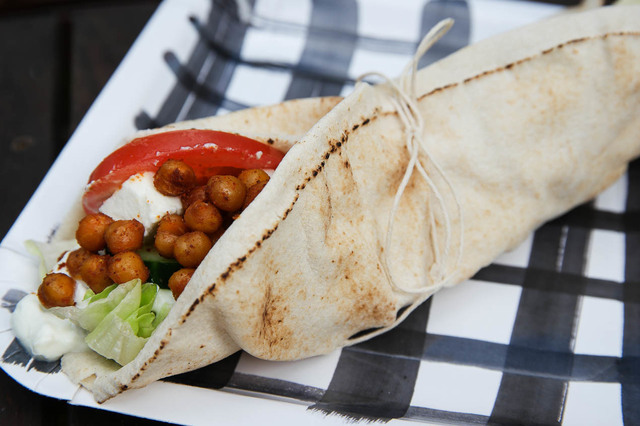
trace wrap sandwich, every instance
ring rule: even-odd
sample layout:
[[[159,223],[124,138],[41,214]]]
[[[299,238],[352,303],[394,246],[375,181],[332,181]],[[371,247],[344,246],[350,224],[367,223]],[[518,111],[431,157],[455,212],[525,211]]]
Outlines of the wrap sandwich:
[[[242,349],[257,357],[272,360],[293,360],[321,354],[371,338],[394,327],[437,290],[463,281],[505,251],[517,246],[535,227],[594,197],[620,177],[640,150],[640,7],[614,7],[572,15],[565,15],[478,43],[414,74],[415,59],[402,78],[373,85],[360,82],[345,100],[301,101],[305,105],[323,102],[316,115],[287,130],[294,134],[307,131],[300,140],[283,138],[279,147],[287,153],[266,186],[212,247],[169,312],[133,360],[121,366],[93,352],[67,353],[62,359],[62,370],[74,381],[86,386],[99,402],[167,376],[203,367]],[[201,127],[251,134],[279,133],[278,125],[294,126],[303,110],[287,104],[272,107],[287,114],[273,115],[266,108],[264,128],[255,132],[241,111],[238,115],[177,124],[154,132]],[[79,205],[55,238],[68,239],[82,214]]]

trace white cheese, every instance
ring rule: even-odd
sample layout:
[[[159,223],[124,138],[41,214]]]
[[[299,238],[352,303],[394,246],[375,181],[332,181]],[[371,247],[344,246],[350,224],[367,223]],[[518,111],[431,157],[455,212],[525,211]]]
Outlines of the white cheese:
[[[136,219],[144,225],[145,229],[145,236],[151,234],[155,226],[166,213],[175,214],[182,214],[182,204],[179,197],[166,196],[157,191],[153,184],[153,173],[147,172],[137,174],[132,176],[126,181],[122,185],[120,189],[104,202],[99,211],[109,216],[115,220],[125,220]]]
[[[33,357],[40,360],[53,361],[59,359],[64,353],[85,351],[89,349],[84,340],[86,334],[68,319],[60,319],[42,307],[36,294],[27,294],[17,305],[11,317],[11,324],[14,334],[25,349],[31,353]]]

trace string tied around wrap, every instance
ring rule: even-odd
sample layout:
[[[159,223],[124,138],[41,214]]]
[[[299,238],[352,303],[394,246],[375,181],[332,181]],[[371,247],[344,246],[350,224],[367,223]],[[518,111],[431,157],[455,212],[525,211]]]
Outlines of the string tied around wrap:
[[[463,246],[463,220],[461,206],[451,182],[437,162],[429,153],[423,138],[424,132],[424,120],[419,110],[416,86],[416,78],[418,62],[424,55],[453,25],[453,19],[445,19],[436,24],[421,41],[412,59],[405,67],[398,80],[393,80],[381,73],[371,72],[361,76],[358,81],[367,76],[375,76],[381,78],[391,90],[392,94],[390,98],[402,123],[406,137],[405,142],[410,158],[402,179],[397,189],[389,216],[381,262],[385,275],[395,290],[411,294],[431,294],[435,289],[448,285],[461,261]],[[431,269],[432,281],[418,288],[408,288],[401,285],[394,279],[388,261],[393,233],[393,227],[402,196],[413,174],[416,170],[426,183],[441,209],[444,222],[444,238],[443,251],[441,252],[438,237],[438,230],[433,208],[429,208],[429,237],[433,247],[434,259]],[[457,246],[453,240],[452,217],[445,199],[447,192],[452,198],[458,220],[458,237]],[[453,249],[455,258],[452,268],[446,268]],[[439,185],[429,174],[439,177]],[[428,159],[428,164],[421,158]]]

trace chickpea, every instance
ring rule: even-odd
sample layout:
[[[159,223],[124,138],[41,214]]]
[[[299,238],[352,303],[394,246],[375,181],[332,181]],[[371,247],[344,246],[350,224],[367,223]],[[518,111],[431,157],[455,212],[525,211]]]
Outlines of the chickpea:
[[[181,215],[173,214],[167,214],[159,221],[157,232],[168,232],[174,235],[179,236],[189,231]]]
[[[104,235],[106,229],[113,221],[110,217],[101,213],[97,213],[86,216],[80,220],[76,233],[76,238],[80,246],[91,252],[96,252],[104,248],[106,244],[105,242]]]
[[[212,247],[211,241],[207,235],[200,231],[195,231],[184,234],[176,240],[174,248],[174,258],[183,266],[189,268],[194,268],[198,266]]]
[[[46,275],[38,289],[37,294],[41,304],[46,308],[49,308],[57,306],[70,306],[74,305],[74,296],[76,284],[75,280],[65,274],[59,273],[52,273],[47,275]]]
[[[179,236],[185,234],[189,230],[182,217],[176,214],[166,214],[159,223],[154,242],[154,246],[160,255],[166,258],[173,258],[173,253],[175,242]]]
[[[80,248],[70,253],[67,258],[66,265],[70,275],[75,278],[80,278],[80,269],[85,260],[92,254],[88,251],[82,248]]]
[[[183,291],[188,282],[189,282],[195,271],[195,269],[189,268],[183,268],[173,273],[168,282],[169,289],[172,291],[173,296],[176,301]]]
[[[221,210],[229,212],[235,211],[241,208],[244,202],[246,191],[244,184],[236,177],[228,175],[217,175],[211,177],[207,184],[207,193],[210,200],[213,204]]]
[[[171,233],[167,231],[158,231],[155,236],[154,245],[156,249],[161,256],[169,259],[174,257],[174,249],[175,243],[179,236]]]
[[[115,254],[108,262],[108,275],[115,283],[120,284],[139,278],[142,282],[146,282],[149,277],[149,270],[144,263],[140,255],[132,251],[128,251]]]
[[[209,199],[207,195],[207,188],[206,184],[201,186],[198,186],[192,189],[192,190],[181,195],[181,200],[184,211],[192,204],[196,201],[201,200],[199,201],[209,202]]]
[[[109,225],[105,233],[105,238],[109,251],[114,254],[126,251],[132,251],[140,249],[143,245],[144,227],[141,223],[134,219],[132,220],[118,220]]]
[[[243,209],[246,209],[249,204],[253,201],[266,185],[266,182],[262,182],[264,183],[259,183],[252,186],[247,190],[247,192],[243,206]]]
[[[154,177],[154,186],[162,194],[170,196],[178,196],[192,188],[196,185],[196,178],[194,170],[187,164],[180,160],[174,160],[170,159],[165,162],[156,173]]]
[[[83,280],[96,295],[113,283],[108,274],[108,264],[109,256],[92,254],[90,257],[85,260],[80,269],[80,274]]]
[[[197,231],[201,231],[208,234],[215,232],[221,225],[223,220],[219,210],[214,206],[212,204],[201,201],[197,201],[188,207],[184,214],[184,220],[187,226],[192,230]]]
[[[243,182],[246,188],[249,188],[257,184],[262,183],[267,183],[270,179],[269,175],[261,169],[245,169],[238,175],[238,179]]]

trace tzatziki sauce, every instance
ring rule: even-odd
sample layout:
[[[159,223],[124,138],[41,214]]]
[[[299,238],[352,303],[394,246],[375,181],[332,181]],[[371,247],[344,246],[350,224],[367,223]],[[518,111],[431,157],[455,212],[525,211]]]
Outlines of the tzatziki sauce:
[[[59,318],[42,307],[36,294],[27,294],[17,305],[11,317],[11,326],[16,337],[22,345],[35,359],[49,361],[58,360],[64,353],[86,351],[88,347],[85,342],[85,332],[74,324],[68,319]]]

